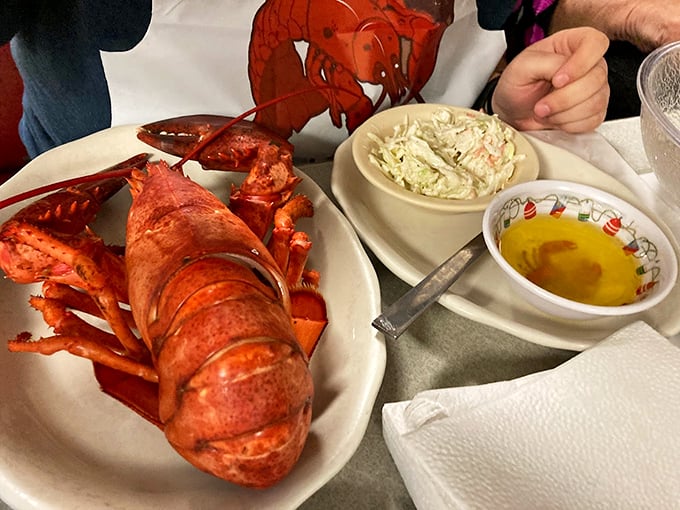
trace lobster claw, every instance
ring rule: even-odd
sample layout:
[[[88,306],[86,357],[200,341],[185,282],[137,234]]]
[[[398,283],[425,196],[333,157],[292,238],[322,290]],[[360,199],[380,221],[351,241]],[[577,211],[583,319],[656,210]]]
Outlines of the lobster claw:
[[[187,157],[197,161],[206,169],[234,171],[249,171],[257,157],[259,148],[273,144],[278,146],[282,152],[293,153],[293,145],[268,129],[249,121],[234,122],[234,118],[216,115],[188,115],[150,123],[138,128],[137,137],[142,141],[166,153],[181,157]],[[213,140],[207,141],[208,137],[220,129],[225,130]]]

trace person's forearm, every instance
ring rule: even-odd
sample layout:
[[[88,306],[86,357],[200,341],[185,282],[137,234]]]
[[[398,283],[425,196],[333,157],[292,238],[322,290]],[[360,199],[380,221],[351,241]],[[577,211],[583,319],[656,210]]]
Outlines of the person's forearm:
[[[558,0],[552,19],[549,32],[554,33],[560,30],[580,26],[591,26],[605,33],[611,39],[617,39],[621,36],[617,32],[617,26],[624,26],[626,14],[637,0]]]
[[[644,51],[649,51],[665,43],[680,39],[680,2],[664,0],[558,0],[550,25],[550,33],[554,33],[558,30],[580,26],[591,26],[603,32],[612,40],[628,41]]]

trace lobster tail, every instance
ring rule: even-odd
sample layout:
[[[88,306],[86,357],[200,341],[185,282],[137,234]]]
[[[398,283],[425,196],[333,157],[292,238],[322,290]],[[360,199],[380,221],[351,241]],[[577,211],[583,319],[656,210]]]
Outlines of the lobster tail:
[[[302,450],[310,423],[313,388],[306,357],[293,334],[289,315],[274,289],[266,282],[262,282],[250,268],[231,260],[219,257],[202,259],[189,265],[166,286],[159,300],[159,316],[173,317],[168,323],[155,323],[151,331],[159,369],[159,410],[168,440],[179,453],[200,469],[245,486],[264,487],[274,484],[292,469]]]
[[[200,469],[241,485],[260,488],[271,486],[283,478],[294,466],[302,451],[311,421],[311,407],[313,392],[311,375],[307,368],[306,358],[296,345],[271,338],[262,337],[235,341],[210,358],[181,388],[177,397],[181,402],[175,413],[166,423],[165,433],[168,440],[180,454]],[[160,393],[171,399],[176,395],[163,391],[162,384]],[[215,416],[215,410],[220,410],[219,417]]]

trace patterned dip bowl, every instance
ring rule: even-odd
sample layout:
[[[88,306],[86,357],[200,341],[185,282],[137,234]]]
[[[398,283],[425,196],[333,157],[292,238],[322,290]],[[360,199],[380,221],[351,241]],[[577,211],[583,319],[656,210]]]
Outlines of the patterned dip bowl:
[[[645,214],[624,200],[596,188],[571,182],[548,180],[538,180],[517,185],[496,195],[483,215],[483,235],[491,255],[507,277],[518,296],[544,312],[557,317],[580,320],[639,313],[661,302],[676,284],[678,265],[675,249],[661,228]]]

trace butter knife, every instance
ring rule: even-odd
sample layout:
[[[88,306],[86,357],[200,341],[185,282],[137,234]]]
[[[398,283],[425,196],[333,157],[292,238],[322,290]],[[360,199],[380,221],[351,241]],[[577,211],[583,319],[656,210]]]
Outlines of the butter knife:
[[[395,340],[433,303],[444,293],[479,256],[487,250],[482,233],[480,233],[430,273],[426,277],[389,307],[379,316],[373,320],[372,326]]]

